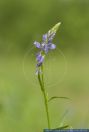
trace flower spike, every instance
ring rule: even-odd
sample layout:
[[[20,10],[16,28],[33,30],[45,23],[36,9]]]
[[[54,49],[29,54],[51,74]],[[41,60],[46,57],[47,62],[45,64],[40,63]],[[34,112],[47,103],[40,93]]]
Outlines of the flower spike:
[[[43,64],[45,55],[51,50],[54,50],[56,47],[56,45],[52,43],[52,42],[59,27],[61,23],[57,23],[54,27],[50,29],[47,33],[43,35],[42,40],[42,42],[40,43],[36,41],[34,43],[35,47],[39,49],[40,50],[36,56],[36,59],[37,63],[36,67],[39,67],[37,68],[38,70],[41,66]]]

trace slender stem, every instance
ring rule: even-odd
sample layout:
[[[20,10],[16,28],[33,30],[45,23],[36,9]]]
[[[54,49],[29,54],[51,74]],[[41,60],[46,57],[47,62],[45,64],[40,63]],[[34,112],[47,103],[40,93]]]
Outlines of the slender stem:
[[[45,105],[47,117],[48,125],[49,130],[50,128],[50,123],[49,114],[48,105],[48,101],[47,96],[45,91],[43,92]]]
[[[48,100],[46,92],[44,86],[44,82],[43,69],[43,64],[41,67],[42,72],[41,75],[42,75],[41,77],[39,72],[38,74],[38,78],[41,89],[42,92],[44,97],[44,102],[47,116],[48,127],[50,130],[50,120],[49,115],[48,104]]]

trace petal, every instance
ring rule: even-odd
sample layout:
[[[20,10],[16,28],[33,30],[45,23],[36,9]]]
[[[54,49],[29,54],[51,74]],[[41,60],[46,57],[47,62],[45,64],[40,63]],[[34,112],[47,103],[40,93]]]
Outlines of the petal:
[[[41,46],[39,42],[35,41],[34,44],[36,47],[36,48],[40,48]]]
[[[37,67],[41,66],[44,60],[44,57],[46,56],[42,56],[41,53],[38,53],[36,56],[37,63]]]
[[[36,59],[39,63],[42,58],[42,56],[40,52],[38,54],[37,52]]]
[[[39,62],[40,63],[42,63],[44,60],[44,56],[41,56]]]
[[[51,44],[50,47],[50,49],[55,49],[56,47],[56,45],[55,44]]]
[[[47,34],[44,34],[43,37],[43,41],[46,41],[47,39]]]
[[[45,44],[43,49],[45,52],[47,54],[49,50],[48,44]]]

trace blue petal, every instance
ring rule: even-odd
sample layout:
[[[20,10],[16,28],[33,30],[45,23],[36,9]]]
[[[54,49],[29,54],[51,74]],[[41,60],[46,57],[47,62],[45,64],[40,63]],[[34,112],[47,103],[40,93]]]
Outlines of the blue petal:
[[[55,44],[51,44],[50,47],[50,49],[55,49],[56,47],[56,45]]]
[[[42,63],[44,60],[44,56],[41,56],[39,62],[40,63]]]
[[[45,52],[47,54],[49,50],[48,45],[49,44],[45,44],[43,49]]]
[[[38,53],[36,56],[37,63],[37,67],[41,66],[44,60],[44,56],[41,55],[41,53]]]
[[[57,48],[56,47],[56,45],[51,43],[47,43],[49,44],[47,45],[49,50]]]
[[[44,34],[43,37],[43,41],[46,41],[47,39],[47,34]]]
[[[42,57],[41,54],[42,53],[38,53],[36,56],[36,60],[39,61],[40,61],[41,57]]]
[[[37,48],[40,48],[41,46],[39,42],[35,41],[34,44]]]

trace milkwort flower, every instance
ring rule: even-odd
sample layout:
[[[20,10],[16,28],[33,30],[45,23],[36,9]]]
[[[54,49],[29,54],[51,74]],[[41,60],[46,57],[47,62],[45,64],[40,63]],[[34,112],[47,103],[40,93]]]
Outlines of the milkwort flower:
[[[49,31],[48,33],[43,35],[42,43],[40,43],[36,41],[34,43],[35,47],[41,50],[42,52],[43,50],[45,54],[47,54],[49,50],[55,49],[56,47],[56,45],[52,43],[52,41],[55,35],[55,33],[49,34]]]
[[[34,43],[35,47],[39,49],[39,51],[36,56],[36,62],[37,60],[36,68],[36,72],[37,74],[41,72],[41,69],[40,68],[42,65],[43,64],[45,55],[51,50],[55,49],[56,47],[56,45],[52,43],[52,39],[53,40],[58,29],[60,24],[62,23],[59,23],[57,24],[50,30],[45,34],[44,34],[42,38],[42,42],[40,43],[36,41]]]

